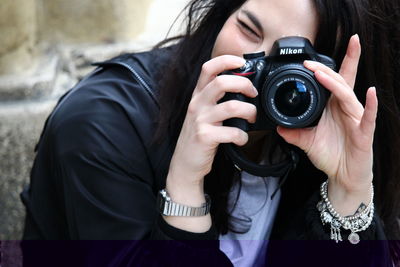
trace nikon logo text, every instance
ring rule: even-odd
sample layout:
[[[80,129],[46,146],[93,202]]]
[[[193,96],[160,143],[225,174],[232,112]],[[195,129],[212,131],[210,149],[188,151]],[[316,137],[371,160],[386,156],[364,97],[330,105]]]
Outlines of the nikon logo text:
[[[288,48],[283,48],[281,49],[280,50],[280,55],[288,55],[297,54],[301,54],[303,53],[303,49],[301,48],[296,49]]]

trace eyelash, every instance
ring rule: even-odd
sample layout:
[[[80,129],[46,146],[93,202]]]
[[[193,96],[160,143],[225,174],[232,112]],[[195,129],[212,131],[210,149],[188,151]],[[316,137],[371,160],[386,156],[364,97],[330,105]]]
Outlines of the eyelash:
[[[245,23],[243,21],[239,20],[238,21],[238,22],[242,28],[244,28],[246,31],[255,36],[258,38],[259,38],[259,35],[251,28]]]

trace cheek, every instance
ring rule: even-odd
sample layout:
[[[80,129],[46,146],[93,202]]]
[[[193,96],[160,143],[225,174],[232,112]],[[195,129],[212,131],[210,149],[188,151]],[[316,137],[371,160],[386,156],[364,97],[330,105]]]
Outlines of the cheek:
[[[231,55],[242,56],[246,50],[246,43],[241,33],[237,29],[236,25],[228,21],[224,26],[219,34],[214,45],[212,53],[212,58],[223,55]]]

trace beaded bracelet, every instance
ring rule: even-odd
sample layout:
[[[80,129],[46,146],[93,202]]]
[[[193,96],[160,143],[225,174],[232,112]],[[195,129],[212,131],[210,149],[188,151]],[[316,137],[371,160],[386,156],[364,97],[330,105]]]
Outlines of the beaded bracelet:
[[[360,239],[359,235],[356,233],[358,232],[366,230],[370,225],[373,219],[374,209],[373,199],[374,195],[373,185],[371,183],[371,198],[369,203],[367,207],[363,210],[351,216],[341,217],[336,211],[333,207],[328,198],[327,189],[327,181],[321,184],[320,192],[322,200],[317,203],[317,208],[320,212],[321,220],[323,224],[330,224],[331,228],[331,239],[337,242],[342,241],[340,229],[342,227],[347,230],[352,231],[348,237],[349,242],[353,244],[359,243]]]

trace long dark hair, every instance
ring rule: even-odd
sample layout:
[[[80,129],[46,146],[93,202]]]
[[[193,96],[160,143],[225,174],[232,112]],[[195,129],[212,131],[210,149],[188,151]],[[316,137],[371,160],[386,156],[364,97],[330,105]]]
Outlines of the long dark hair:
[[[319,19],[319,27],[314,47],[320,53],[331,56],[340,65],[344,57],[349,39],[353,34],[358,33],[361,41],[362,51],[355,89],[356,94],[361,102],[365,103],[366,88],[376,85],[379,102],[379,107],[374,146],[374,179],[377,211],[383,221],[386,234],[389,239],[400,239],[400,228],[398,220],[400,209],[400,156],[400,97],[399,93],[400,47],[400,8],[396,1],[380,0],[350,0],[336,1],[314,0]],[[174,54],[171,58],[169,75],[162,78],[159,89],[160,109],[159,125],[156,136],[160,137],[168,133],[175,141],[178,136],[198,77],[203,63],[210,59],[211,52],[217,36],[228,17],[247,0],[192,0],[187,7],[187,28],[184,35],[160,43],[158,47],[164,45],[172,40],[178,40]],[[211,173],[206,178],[206,188],[210,193],[215,204],[212,211],[215,222],[221,233],[226,232],[229,224],[229,216],[226,210],[226,199],[232,183],[232,176],[236,175],[221,151],[217,152]]]

